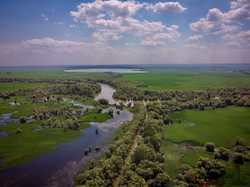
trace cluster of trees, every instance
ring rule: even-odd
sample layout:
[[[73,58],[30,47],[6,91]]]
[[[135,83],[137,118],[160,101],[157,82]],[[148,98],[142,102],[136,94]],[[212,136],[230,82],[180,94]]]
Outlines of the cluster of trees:
[[[244,139],[240,138],[237,138],[231,150],[221,147],[216,150],[215,145],[211,142],[206,143],[205,146],[206,151],[213,152],[214,152],[214,159],[210,159],[201,157],[200,158],[197,163],[196,167],[192,167],[188,165],[182,165],[179,169],[177,178],[175,181],[176,186],[180,187],[187,186],[198,186],[204,183],[211,181],[217,180],[221,177],[226,174],[225,172],[225,168],[221,162],[219,161],[222,160],[227,161],[231,160],[235,164],[241,165],[245,162],[249,162],[250,160],[250,147],[246,144]]]
[[[69,109],[68,107],[56,108],[49,108],[45,106],[43,107],[42,107],[34,109],[34,118],[38,120],[43,120],[51,118],[49,117],[59,116],[65,114],[66,114]]]
[[[161,152],[160,145],[163,139],[163,124],[162,120],[152,118],[153,115],[149,114],[145,107],[139,103],[133,107],[134,115],[133,121],[127,123],[122,126],[120,132],[115,136],[114,141],[110,144],[105,152],[104,157],[94,162],[86,169],[82,173],[78,175],[77,182],[80,185],[91,187],[92,186],[111,186],[120,173],[122,172],[122,179],[120,182],[119,186],[150,186],[154,187],[158,186],[160,187],[166,185],[169,181],[169,176],[164,171],[164,164],[163,153]],[[136,138],[134,137],[139,137],[138,139],[137,146],[132,154],[130,162],[124,163],[131,149],[133,142]],[[125,164],[126,167],[122,169]]]
[[[27,83],[44,83],[61,84],[73,84],[83,82],[91,82],[91,80],[86,78],[39,78],[17,77],[7,78],[1,77],[0,79],[0,83],[20,82]]]
[[[163,139],[163,134],[162,136],[163,128],[163,124],[161,120],[152,119],[149,115],[148,118],[144,120],[144,125],[141,129],[141,137],[137,147],[134,152],[132,156],[132,161],[130,165],[126,168],[121,186],[145,186],[158,187],[165,186],[169,182],[169,178],[168,174],[164,172],[164,168],[163,161],[164,163],[163,154],[160,149],[160,145]]]
[[[80,115],[84,115],[88,113],[89,111],[88,107],[86,110],[78,109],[73,109],[68,106],[59,107],[55,108],[52,108],[45,106],[42,107],[34,109],[34,118],[38,120],[45,120],[51,118],[49,117],[54,117],[62,115],[66,116],[66,118],[75,117]]]
[[[96,94],[100,92],[101,91],[101,87],[99,85],[92,81],[83,79],[70,79],[70,83],[65,80],[65,83],[63,80],[65,79],[41,79],[23,78],[15,78],[11,79],[5,78],[1,78],[0,82],[44,82],[53,83],[53,86],[46,86],[34,88],[32,88],[24,90],[12,91],[4,92],[0,93],[0,98],[5,99],[9,99],[14,96],[18,95],[23,96],[28,96],[33,102],[34,103],[41,103],[45,101],[44,97],[45,98],[51,98],[53,94],[54,95],[74,95],[87,97],[92,98],[94,98]]]
[[[52,95],[75,95],[87,97],[92,98],[94,98],[96,94],[100,92],[101,90],[100,86],[98,84],[88,83],[79,83],[75,84],[65,84],[50,86],[48,86],[40,88],[30,89],[32,92],[31,99],[32,97],[33,103],[35,103],[40,102],[38,103],[44,102],[43,96],[44,97],[49,97]]]
[[[53,118],[50,118],[46,121],[41,124],[42,127],[46,127],[59,128],[64,128],[64,131],[67,131],[67,129],[75,130],[79,130],[80,124],[79,120],[73,119],[68,119],[63,122],[61,122],[57,119],[52,117]]]
[[[183,165],[178,169],[178,173],[177,178],[174,182],[176,187],[201,186],[201,181],[211,181],[216,180],[225,175],[225,167],[218,160],[200,157],[196,165],[194,168],[188,165]]]
[[[245,104],[250,107],[249,97],[250,93],[250,87],[228,88],[221,88],[207,89],[203,91],[156,91],[142,90],[140,89],[141,85],[137,85],[134,83],[130,85],[128,84],[115,84],[117,90],[113,97],[124,100],[145,101],[159,101],[157,100],[164,101],[175,100],[179,102],[197,101],[193,104],[200,104],[201,101],[205,101],[204,105],[208,105],[218,107],[215,105],[230,105],[234,104],[235,105],[239,103],[240,105]]]
[[[136,105],[133,110],[134,110],[134,117],[132,121],[124,124],[123,125],[120,130],[121,132],[117,134],[114,138],[113,142],[110,143],[103,157],[97,160],[90,164],[89,168],[85,169],[83,172],[78,175],[77,180],[78,185],[81,185],[90,187],[103,186],[103,187],[108,186],[112,186],[114,179],[118,176],[121,169],[124,164],[124,160],[128,155],[132,145],[133,141],[142,125],[143,127],[143,122],[146,116],[145,106],[140,105]]]
[[[192,109],[197,109],[204,110],[204,107],[211,107],[218,108],[225,107],[229,105],[247,106],[248,108],[250,105],[250,87],[226,88],[218,88],[208,89],[201,91],[152,91],[139,89],[146,86],[144,83],[134,82],[123,80],[114,79],[108,78],[100,78],[96,80],[96,81],[108,84],[116,88],[116,92],[114,94],[114,98],[123,100],[144,101],[162,101],[160,102],[168,101],[171,103],[182,103],[181,107]]]
[[[231,158],[232,161],[236,164],[243,165],[245,161],[246,162],[249,162],[250,160],[250,146],[248,146],[243,138],[238,137],[235,141],[235,143],[232,148],[233,149],[229,150],[223,147],[218,148],[216,152],[215,149],[215,145],[213,143],[209,142],[205,145],[206,150],[210,152],[214,152],[215,151],[214,158],[218,160],[223,160],[227,161]]]
[[[250,160],[250,146],[246,144],[245,140],[242,138],[240,138],[238,137],[235,142],[234,146],[233,146],[232,150],[234,153],[233,158],[233,162],[237,164],[243,165],[245,161],[246,162],[249,162]]]

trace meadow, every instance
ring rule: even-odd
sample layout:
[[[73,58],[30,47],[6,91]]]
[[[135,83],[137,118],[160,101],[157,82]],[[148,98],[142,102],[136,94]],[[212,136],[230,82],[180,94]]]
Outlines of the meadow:
[[[22,83],[18,82],[20,83],[14,82],[16,83],[0,83],[0,92],[13,91],[21,90],[26,89],[38,87],[47,86],[52,84],[44,83]]]
[[[201,156],[212,159],[214,157],[214,153],[206,152],[203,147],[206,142],[213,142],[217,148],[222,147],[226,147],[230,149],[234,143],[237,137],[243,137],[249,145],[250,139],[249,126],[250,116],[250,108],[230,106],[232,107],[215,109],[209,108],[205,108],[205,111],[193,110],[186,110],[174,112],[170,115],[173,120],[174,124],[164,126],[164,138],[165,140],[162,145],[162,148],[165,154],[164,156],[165,160],[166,170],[172,178],[176,178],[178,167],[183,164],[187,164],[195,167],[198,160]],[[227,175],[222,179],[226,182],[226,186],[247,186],[250,182],[250,163],[246,163],[240,167],[241,176],[241,181],[237,178],[239,170],[235,168],[233,162],[227,161],[222,161],[226,168]]]
[[[43,67],[45,68],[6,68],[0,69],[1,74],[0,75],[0,79],[1,77],[6,78],[10,78],[14,77],[19,78],[19,77],[26,78],[81,78],[92,77],[109,76],[109,73],[74,73],[68,73],[63,71],[68,68],[49,68]]]
[[[148,86],[141,89],[148,90],[156,90],[160,91],[169,90],[203,90],[209,88],[231,87],[248,86],[250,85],[250,74],[244,74],[238,71],[230,70],[175,70],[161,69],[163,70],[149,69],[149,73],[141,74],[123,74],[121,78],[127,80],[140,82],[144,83]]]
[[[87,114],[89,115],[82,116],[79,118],[81,121],[88,122],[104,122],[111,118],[111,115],[107,113],[98,113],[98,110],[97,109],[93,109]]]
[[[225,69],[221,68],[217,69],[187,69],[183,68],[175,69],[166,69],[168,68],[158,69],[153,68],[149,69],[142,69],[148,71],[148,73],[123,73],[119,75],[123,76],[120,79],[145,83],[148,87],[140,88],[146,90],[156,90],[160,91],[169,90],[201,90],[209,88],[229,87],[250,86],[250,74],[246,74],[242,73],[239,69],[231,69],[233,68]],[[1,69],[0,78],[22,77],[29,78],[83,78],[104,77],[108,77],[112,74],[108,73],[86,73],[88,72],[70,73],[64,72],[65,68],[47,68],[7,68]],[[114,75],[115,73],[111,73]]]
[[[165,126],[165,133],[164,135],[166,140],[176,143],[188,142],[192,143],[196,145],[203,145],[207,142],[214,142],[218,146],[230,147],[234,143],[235,139],[239,136],[249,141],[250,144],[250,131],[249,127],[250,115],[250,108],[240,107],[231,106],[231,107],[215,109],[210,108],[206,108],[205,111],[193,110],[186,110],[175,112],[170,115],[174,120],[174,123],[171,125]],[[181,123],[179,124],[180,119]]]

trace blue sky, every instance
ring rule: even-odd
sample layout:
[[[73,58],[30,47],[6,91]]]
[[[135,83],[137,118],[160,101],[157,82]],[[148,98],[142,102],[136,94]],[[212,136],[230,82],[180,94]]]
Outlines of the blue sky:
[[[82,65],[105,64],[192,64],[215,63],[250,63],[250,0],[212,0],[146,1],[138,1],[100,0],[94,1],[74,0],[0,0],[0,66],[47,65]]]

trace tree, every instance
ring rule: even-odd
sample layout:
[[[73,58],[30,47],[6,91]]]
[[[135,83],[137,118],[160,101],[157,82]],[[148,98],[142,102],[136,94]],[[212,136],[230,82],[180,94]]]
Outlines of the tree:
[[[166,124],[172,124],[173,122],[173,121],[169,116],[165,116],[163,120],[163,123]]]
[[[125,170],[125,176],[124,174],[123,182],[121,186],[129,186],[134,187],[138,186],[142,187],[146,187],[148,186],[145,180],[136,173],[135,172],[131,170],[127,170],[126,172]]]
[[[214,143],[210,142],[207,142],[205,145],[205,149],[210,152],[214,152],[215,147]]]
[[[215,152],[214,158],[216,159],[220,159],[228,161],[229,159],[229,152],[226,148],[222,147],[221,148],[220,147],[216,153]]]
[[[243,138],[237,137],[236,141],[235,139],[235,144],[233,148],[234,151],[237,152],[242,153],[248,150],[249,148],[245,142],[245,140]]]
[[[164,173],[159,173],[156,177],[156,178],[152,180],[152,182],[150,186],[158,187],[162,187],[167,186],[165,185],[169,183],[169,178],[168,174]]]
[[[217,160],[211,159],[213,160],[211,160],[207,158],[200,157],[200,158],[197,163],[197,167],[201,170],[205,170],[207,178],[211,180],[214,180],[219,178],[225,174],[225,167]]]
[[[243,165],[244,163],[244,158],[242,153],[234,153],[233,158],[233,162],[236,164]]]
[[[109,102],[107,99],[101,98],[99,100],[98,98],[98,103],[103,105],[107,105]]]
[[[137,164],[138,164],[143,160],[147,160],[154,161],[156,158],[155,151],[151,148],[146,145],[147,144],[141,143],[141,145],[140,143],[134,152],[133,156],[132,157],[132,161]]]
[[[113,109],[110,109],[108,113],[110,116],[111,114],[112,119],[114,114],[114,113]]]
[[[205,107],[205,105],[204,104],[200,104],[198,107],[200,111],[204,111]]]
[[[158,162],[154,162],[146,160],[142,160],[139,165],[137,165],[135,172],[140,176],[144,178],[146,181],[150,179],[154,179],[159,173],[163,173],[163,165]]]

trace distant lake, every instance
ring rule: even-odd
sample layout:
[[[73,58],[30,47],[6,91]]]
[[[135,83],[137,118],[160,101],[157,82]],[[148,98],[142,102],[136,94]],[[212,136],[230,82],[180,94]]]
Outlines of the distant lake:
[[[96,72],[103,73],[107,72],[118,73],[148,73],[148,71],[142,71],[139,69],[115,69],[111,68],[107,69],[99,68],[98,69],[94,68],[92,69],[76,69],[68,70],[64,70],[64,72],[89,72],[93,73]]]

